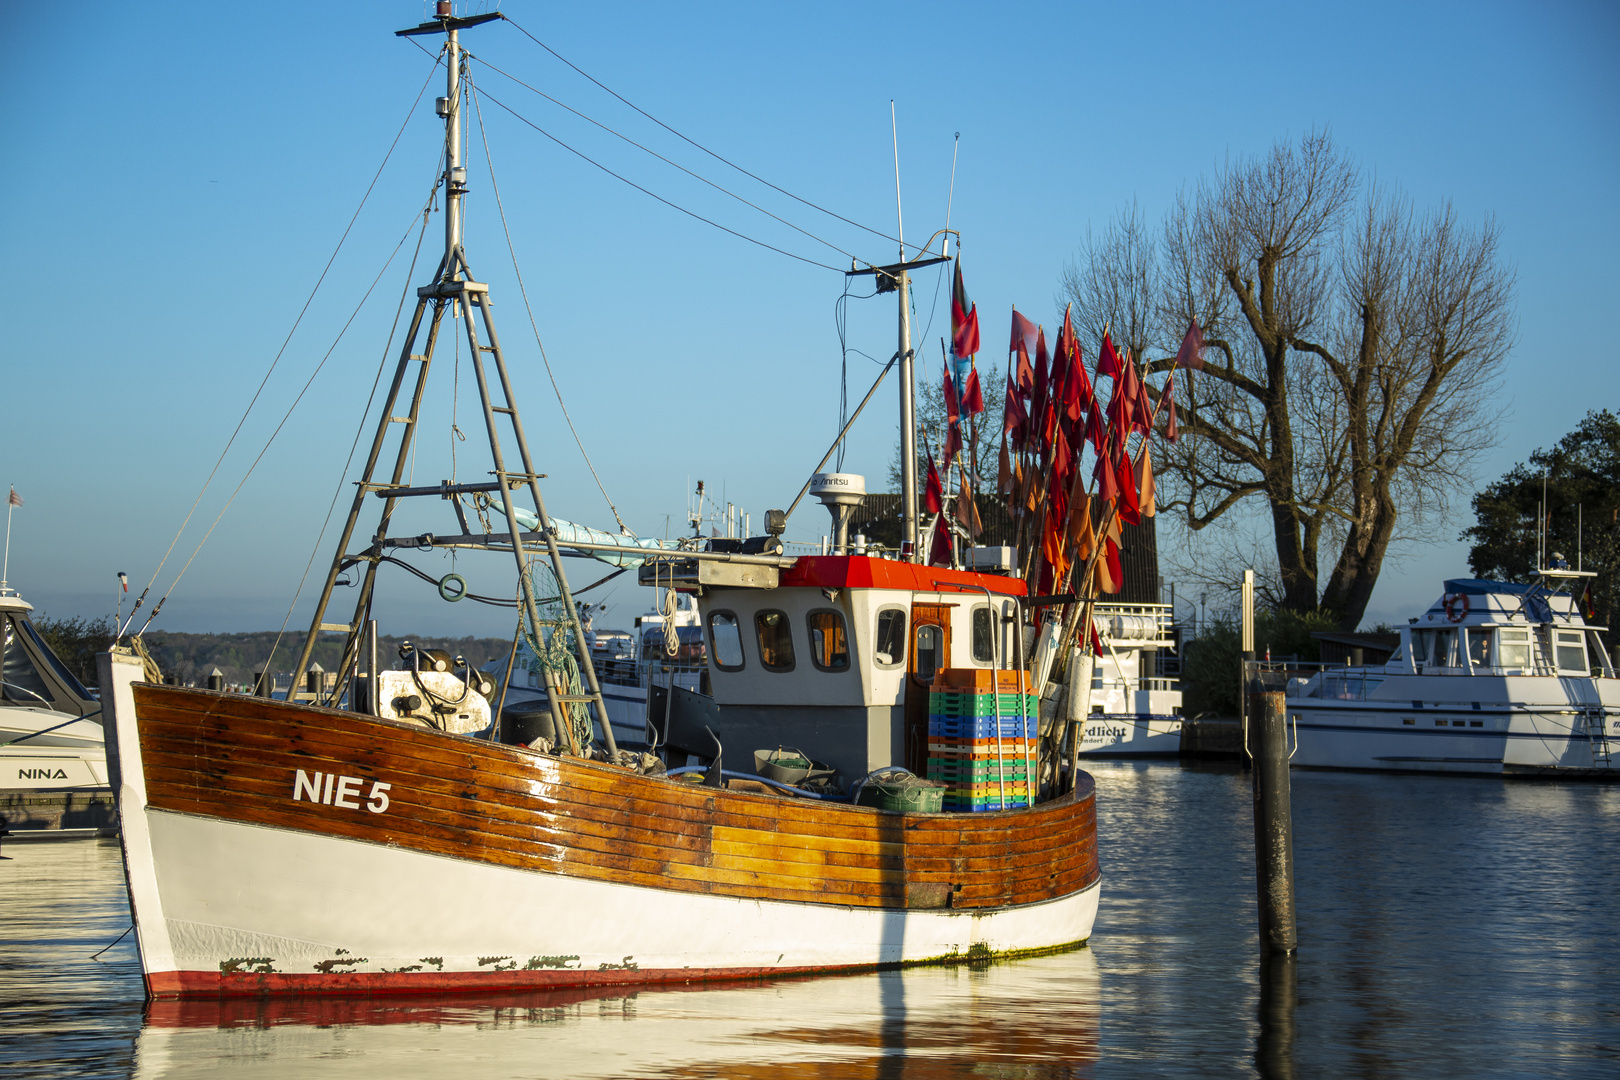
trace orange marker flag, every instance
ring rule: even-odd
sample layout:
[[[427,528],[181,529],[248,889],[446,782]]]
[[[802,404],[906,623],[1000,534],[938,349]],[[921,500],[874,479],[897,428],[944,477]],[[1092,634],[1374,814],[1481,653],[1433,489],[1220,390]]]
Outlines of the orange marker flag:
[[[1140,489],[1139,498],[1140,513],[1142,517],[1153,517],[1156,513],[1155,491],[1151,453],[1145,449],[1136,468],[1137,483]]]

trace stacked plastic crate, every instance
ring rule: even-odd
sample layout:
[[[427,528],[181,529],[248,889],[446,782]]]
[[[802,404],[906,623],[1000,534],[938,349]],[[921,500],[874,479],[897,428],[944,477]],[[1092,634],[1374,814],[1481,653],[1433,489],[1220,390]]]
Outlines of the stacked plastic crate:
[[[1038,699],[1027,671],[976,669],[938,670],[930,693],[927,778],[945,784],[944,811],[984,811],[1032,806],[1038,779]]]

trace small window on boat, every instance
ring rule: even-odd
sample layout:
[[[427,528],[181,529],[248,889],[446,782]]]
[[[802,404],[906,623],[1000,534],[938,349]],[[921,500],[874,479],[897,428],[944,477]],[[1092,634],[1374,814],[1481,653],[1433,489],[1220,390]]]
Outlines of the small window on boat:
[[[1483,721],[1474,720],[1476,721],[1470,721],[1469,723],[1471,727],[1483,727]]]
[[[755,624],[761,662],[766,669],[775,672],[788,672],[794,669],[795,661],[788,616],[783,612],[775,610],[765,610],[755,615]]]
[[[0,688],[0,697],[9,702],[49,705],[52,701],[52,695],[25,650],[15,631],[15,624],[7,617],[4,621],[4,635],[3,688]]]
[[[1582,632],[1561,632],[1556,633],[1556,650],[1558,665],[1561,670],[1578,672],[1582,674],[1588,674],[1590,669]]]
[[[987,606],[973,608],[971,615],[971,645],[972,659],[978,663],[990,664],[995,662],[992,610]]]
[[[916,626],[916,648],[915,673],[918,680],[926,684],[931,683],[936,672],[945,665],[944,650],[944,632],[940,626],[929,624]]]
[[[1434,637],[1433,631],[1412,631],[1411,638],[1412,656],[1414,664],[1421,666],[1426,664],[1433,665],[1437,663],[1432,657]]]
[[[1415,718],[1403,718],[1402,723],[1405,725],[1415,725]]]
[[[847,633],[843,616],[840,612],[831,610],[816,610],[807,616],[811,647],[811,658],[816,668],[823,671],[836,672],[848,670],[850,665]]]
[[[1527,670],[1531,667],[1529,630],[1503,629],[1498,631],[1498,666],[1502,668]]]
[[[739,623],[736,615],[727,611],[713,611],[709,617],[710,639],[710,652],[716,667],[728,671],[742,670],[744,664],[744,656],[741,641]]]
[[[1469,654],[1472,665],[1478,667],[1483,667],[1487,665],[1489,656],[1490,631],[1486,630],[1475,629],[1470,631],[1463,631],[1466,637]]]
[[[875,638],[875,662],[880,667],[894,667],[905,663],[906,622],[906,612],[899,608],[886,608],[878,611]]]

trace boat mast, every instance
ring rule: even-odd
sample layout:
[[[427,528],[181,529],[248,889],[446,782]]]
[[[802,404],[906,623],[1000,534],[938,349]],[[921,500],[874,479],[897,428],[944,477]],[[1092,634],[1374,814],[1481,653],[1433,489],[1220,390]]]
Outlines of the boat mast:
[[[445,120],[445,253],[432,283],[417,289],[418,300],[353,503],[293,676],[293,694],[309,664],[320,631],[345,631],[346,641],[331,705],[341,698],[345,679],[358,658],[360,631],[369,617],[378,567],[383,559],[391,517],[402,498],[428,496],[459,501],[463,494],[479,493],[498,500],[507,528],[504,534],[488,534],[480,546],[494,550],[509,547],[517,563],[521,608],[536,636],[545,634],[525,548],[543,544],[558,585],[556,630],[571,632],[586,692],[575,695],[548,671],[548,699],[557,735],[572,747],[572,705],[587,704],[594,709],[610,752],[618,749],[539,485],[491,313],[488,285],[472,278],[462,241],[463,197],[467,190],[461,143],[462,54],[458,30],[505,17],[498,12],[454,18],[450,0],[438,0],[436,18],[396,35],[446,34],[447,95],[437,102],[437,113]],[[489,441],[493,482],[414,487],[403,482],[416,431],[428,373],[446,313],[462,323]],[[353,618],[346,625],[323,622],[336,582],[343,570],[364,565]],[[378,524],[366,549],[348,554],[368,494],[383,502]],[[517,517],[514,490],[528,489],[538,521],[538,534],[524,534]],[[379,482],[375,476],[379,458],[395,426],[400,432],[390,481]],[[504,459],[498,416],[504,416],[521,461],[521,471],[509,471]],[[501,393],[500,405],[491,400],[491,368]],[[432,547],[432,534],[425,534],[418,546]],[[418,353],[424,321],[428,325]]]

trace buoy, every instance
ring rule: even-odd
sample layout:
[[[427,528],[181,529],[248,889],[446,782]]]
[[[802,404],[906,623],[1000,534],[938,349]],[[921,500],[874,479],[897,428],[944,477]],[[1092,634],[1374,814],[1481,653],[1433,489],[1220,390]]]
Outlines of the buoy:
[[[467,594],[467,586],[463,577],[455,573],[450,573],[441,578],[438,584],[438,590],[441,598],[448,602],[457,602]]]

